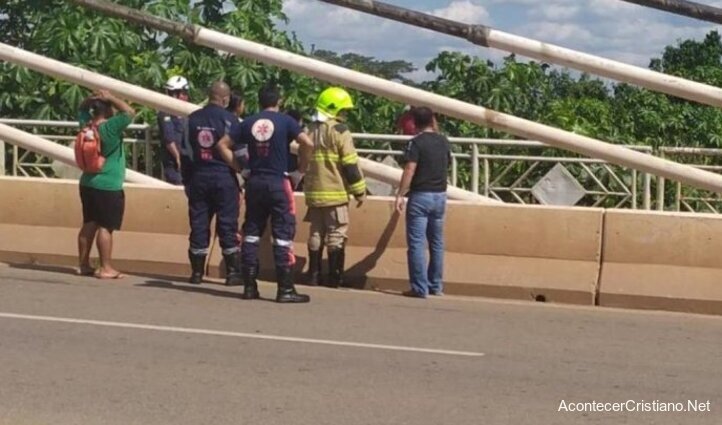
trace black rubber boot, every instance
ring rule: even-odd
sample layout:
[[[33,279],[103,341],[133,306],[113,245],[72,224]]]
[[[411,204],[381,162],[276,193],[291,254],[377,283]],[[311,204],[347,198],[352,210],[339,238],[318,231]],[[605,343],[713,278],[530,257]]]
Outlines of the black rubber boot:
[[[204,254],[193,254],[189,252],[189,258],[192,270],[192,273],[188,281],[189,283],[194,284],[201,284],[204,276],[206,260],[207,256]]]
[[[345,248],[338,248],[336,249],[329,249],[328,255],[329,259],[329,277],[327,286],[337,288],[344,285],[343,279],[345,256]]]
[[[291,267],[276,267],[276,273],[278,286],[276,302],[281,303],[308,303],[310,300],[310,296],[302,294],[298,294],[295,289],[293,282],[293,273]]]
[[[321,273],[322,251],[318,251],[308,250],[308,271],[306,275],[305,281],[307,285],[312,286],[317,286],[321,284]]]
[[[242,295],[242,299],[247,300],[254,300],[260,298],[260,294],[258,290],[257,278],[258,272],[257,267],[242,267],[242,275],[244,287],[244,290]]]
[[[223,255],[226,266],[226,275],[225,286],[239,286],[243,284],[243,281],[240,268],[240,264],[241,260],[240,256],[240,252],[236,252],[232,254],[225,254]]]

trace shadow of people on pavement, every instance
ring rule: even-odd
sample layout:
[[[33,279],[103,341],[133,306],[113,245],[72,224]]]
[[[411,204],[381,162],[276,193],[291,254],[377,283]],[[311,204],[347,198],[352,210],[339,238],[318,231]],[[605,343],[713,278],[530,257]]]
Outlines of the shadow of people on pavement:
[[[233,291],[225,286],[214,284],[194,285],[178,283],[166,280],[151,279],[141,284],[137,284],[136,286],[150,288],[175,290],[190,293],[202,294],[219,297],[241,299],[241,293],[237,291]],[[261,301],[275,301],[274,299],[264,298],[262,296]],[[209,286],[212,286],[226,289],[216,289]]]
[[[377,266],[378,261],[387,249],[393,234],[398,224],[400,217],[399,212],[394,212],[391,216],[379,239],[373,252],[357,263],[346,270],[344,287],[355,289],[367,289],[368,273]]]
[[[24,270],[41,271],[54,273],[75,275],[78,276],[77,267],[67,266],[52,265],[38,264],[16,263],[8,263],[9,268]]]

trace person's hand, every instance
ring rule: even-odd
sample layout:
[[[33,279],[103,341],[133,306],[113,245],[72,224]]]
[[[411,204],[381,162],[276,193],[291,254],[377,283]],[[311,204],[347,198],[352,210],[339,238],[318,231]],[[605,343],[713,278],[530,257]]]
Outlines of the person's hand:
[[[99,90],[97,90],[94,94],[95,97],[99,99],[107,101],[112,99],[114,97],[113,96],[110,92],[110,91],[103,89]]]
[[[396,198],[395,203],[395,207],[396,211],[400,214],[403,213],[405,205],[405,198],[402,196],[398,195]]]
[[[364,193],[362,194],[354,195],[354,197],[356,201],[356,207],[358,208],[362,206],[366,198],[366,194]]]
[[[292,172],[288,174],[292,184],[293,188],[296,189],[302,180],[304,176],[304,174],[297,170]]]

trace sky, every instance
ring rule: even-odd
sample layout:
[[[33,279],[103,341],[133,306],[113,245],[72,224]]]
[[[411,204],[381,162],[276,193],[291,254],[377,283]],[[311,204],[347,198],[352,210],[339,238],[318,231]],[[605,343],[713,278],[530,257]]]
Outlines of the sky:
[[[484,24],[498,30],[644,67],[648,66],[650,58],[659,56],[665,47],[681,39],[700,38],[719,26],[616,0],[385,0],[387,3],[428,12],[439,16],[472,24]],[[459,51],[497,61],[508,53],[473,45],[463,40],[364,14],[315,0],[284,0],[284,11],[291,20],[285,29],[294,31],[307,48],[332,50],[341,53],[352,52],[382,59],[405,59],[420,68],[410,76],[418,81],[431,76],[422,68],[442,50]],[[722,1],[702,0],[707,4],[722,7]]]

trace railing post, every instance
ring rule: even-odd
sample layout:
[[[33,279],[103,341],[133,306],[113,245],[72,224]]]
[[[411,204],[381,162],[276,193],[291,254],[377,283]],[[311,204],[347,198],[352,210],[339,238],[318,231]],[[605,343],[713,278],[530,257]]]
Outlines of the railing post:
[[[133,142],[131,146],[132,158],[132,166],[133,170],[138,171],[138,154],[137,143]]]
[[[0,176],[2,176],[6,175],[6,146],[4,141],[0,140]]]
[[[632,183],[631,187],[632,205],[632,209],[636,210],[638,206],[637,199],[637,192],[638,174],[636,170],[632,170]]]
[[[675,209],[678,213],[680,211],[681,207],[682,186],[681,182],[676,182],[675,201]]]
[[[477,143],[473,143],[472,146],[472,183],[471,192],[478,194],[479,192],[479,151]]]
[[[643,173],[643,183],[644,187],[643,202],[643,210],[651,210],[651,178],[652,176],[648,173]]]
[[[153,175],[152,159],[151,138],[151,130],[149,125],[146,125],[146,128],[144,132],[145,136],[145,174],[151,176]]]
[[[490,192],[490,162],[488,158],[484,158],[484,196],[489,196]]]
[[[456,157],[452,155],[451,174],[451,182],[452,186],[457,186],[458,180],[458,161]]]
[[[13,159],[12,168],[13,172],[12,174],[13,176],[17,176],[19,158],[17,145],[13,145]]]
[[[657,175],[657,211],[664,211],[665,203],[665,178]]]

